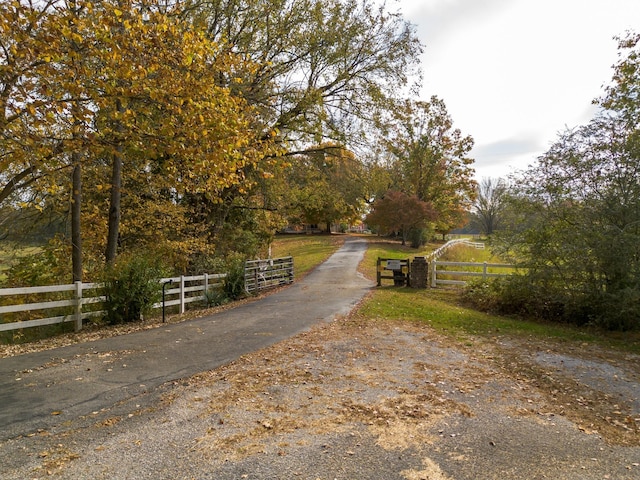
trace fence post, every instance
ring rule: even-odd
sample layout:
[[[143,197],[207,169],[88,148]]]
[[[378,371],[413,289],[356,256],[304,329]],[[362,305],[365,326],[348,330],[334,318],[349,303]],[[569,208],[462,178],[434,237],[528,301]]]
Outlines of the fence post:
[[[81,281],[75,281],[75,311],[74,315],[75,323],[75,332],[82,330],[82,294],[83,290]]]
[[[256,267],[255,266],[253,271],[254,277],[254,291],[258,292],[260,290],[259,281],[259,277],[258,273],[259,267],[259,262]]]
[[[294,263],[293,258],[291,255],[289,258],[289,265],[287,275],[287,283],[291,285],[294,281]]]
[[[482,278],[484,282],[485,281],[487,276],[487,264],[486,260],[483,264],[483,274]]]
[[[209,277],[208,273],[205,273],[204,276],[204,285],[203,298],[205,302],[207,307],[209,306],[208,303],[208,299],[207,295],[208,293]]]
[[[382,258],[378,257],[376,266],[377,278],[377,286],[380,287],[381,285],[381,273],[380,271],[381,259]]]
[[[434,258],[431,263],[431,285],[432,289],[437,287],[436,272],[436,261]]]
[[[181,275],[180,280],[180,312],[182,315],[185,311],[185,290],[184,292],[185,286],[184,275]]]

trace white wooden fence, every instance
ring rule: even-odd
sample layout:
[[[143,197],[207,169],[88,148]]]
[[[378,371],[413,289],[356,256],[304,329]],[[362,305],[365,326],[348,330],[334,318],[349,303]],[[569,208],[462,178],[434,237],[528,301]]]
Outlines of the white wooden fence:
[[[481,242],[474,242],[466,238],[452,239],[437,249],[428,256],[426,260],[430,263],[429,274],[430,280],[429,285],[434,288],[440,285],[466,285],[467,280],[446,279],[442,278],[443,276],[454,277],[480,277],[483,279],[510,275],[510,272],[495,272],[495,270],[512,269],[516,266],[508,264],[465,262],[450,262],[437,260],[442,254],[450,248],[457,245],[465,245],[479,249],[485,249],[485,244]],[[462,267],[466,270],[454,270],[438,269],[438,267]],[[493,269],[490,273],[489,269]]]
[[[485,249],[485,244],[481,242],[474,242],[465,238],[461,238],[457,239],[450,240],[440,247],[432,252],[427,256],[427,261],[430,262],[438,258],[450,248],[456,245],[465,245],[473,247],[479,249]]]
[[[99,304],[105,301],[105,297],[102,293],[103,284],[75,282],[75,284],[19,288],[0,288],[0,298],[7,297],[13,297],[17,298],[27,295],[37,295],[70,292],[70,298],[59,300],[51,300],[0,306],[0,332],[32,327],[74,322],[76,330],[80,330],[85,319],[104,316],[105,310],[85,308],[90,305]],[[184,313],[186,304],[198,301],[206,301],[206,292],[211,288],[218,288],[227,274],[205,274],[194,276],[184,276],[160,279],[161,283],[165,284],[166,306],[180,305],[180,313]],[[25,312],[44,311],[53,309],[64,309],[70,312],[62,315],[19,321],[5,322],[4,315],[12,313]],[[162,308],[162,302],[157,302],[152,308]]]
[[[516,266],[509,264],[505,264],[489,263],[485,262],[481,263],[473,262],[452,262],[432,260],[430,263],[430,285],[434,288],[440,285],[466,285],[466,280],[444,279],[442,278],[438,279],[438,275],[442,276],[457,277],[481,277],[483,280],[488,278],[495,277],[507,276],[511,274],[510,272],[490,272],[489,269],[512,269]],[[472,268],[475,270],[454,270],[438,269],[438,267],[457,267]]]

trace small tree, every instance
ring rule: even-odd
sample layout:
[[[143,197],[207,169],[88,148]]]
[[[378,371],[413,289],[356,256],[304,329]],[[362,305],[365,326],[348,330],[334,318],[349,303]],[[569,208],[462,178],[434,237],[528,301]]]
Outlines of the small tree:
[[[419,229],[425,226],[427,222],[435,220],[436,214],[429,203],[419,200],[416,195],[410,196],[402,192],[389,190],[384,196],[374,202],[372,211],[368,214],[365,221],[371,225],[375,225],[388,233],[395,232],[400,232],[402,235],[402,245],[406,245],[407,238],[412,229]]]

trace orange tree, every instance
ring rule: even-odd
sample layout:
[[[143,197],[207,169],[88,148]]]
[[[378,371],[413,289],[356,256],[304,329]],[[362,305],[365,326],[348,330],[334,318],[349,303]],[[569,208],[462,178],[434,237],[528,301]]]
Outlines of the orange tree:
[[[411,196],[399,191],[388,190],[383,197],[377,199],[373,204],[371,212],[368,214],[365,220],[369,225],[376,226],[381,229],[384,233],[390,233],[399,232],[402,236],[402,245],[405,245],[409,234],[412,230],[424,228],[427,223],[434,220],[436,213],[428,203],[420,200],[416,195]],[[413,245],[417,247],[421,245]]]

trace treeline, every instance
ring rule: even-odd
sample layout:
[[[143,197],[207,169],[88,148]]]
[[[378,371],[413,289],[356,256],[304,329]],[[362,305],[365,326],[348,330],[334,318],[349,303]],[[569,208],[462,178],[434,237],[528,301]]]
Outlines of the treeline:
[[[389,189],[403,190],[433,204],[430,219],[445,226],[458,222],[461,183],[446,166],[460,163],[464,183],[471,184],[470,159],[464,158],[472,142],[454,131],[442,100],[416,104],[403,98],[419,85],[421,47],[411,23],[372,0],[215,0],[204,2],[196,0],[11,0],[0,3],[0,205],[2,228],[16,237],[29,231],[28,218],[38,211],[54,228],[44,256],[24,261],[42,271],[42,279],[30,272],[28,282],[96,279],[105,268],[137,255],[152,256],[176,273],[207,270],[236,257],[254,256],[269,243],[275,231],[291,223],[347,223],[361,218],[368,205]],[[440,152],[433,144],[443,132],[461,148]],[[14,284],[24,283],[26,263],[9,275]],[[438,191],[449,176],[452,180],[448,193]],[[427,151],[431,158],[423,163],[417,158]]]

